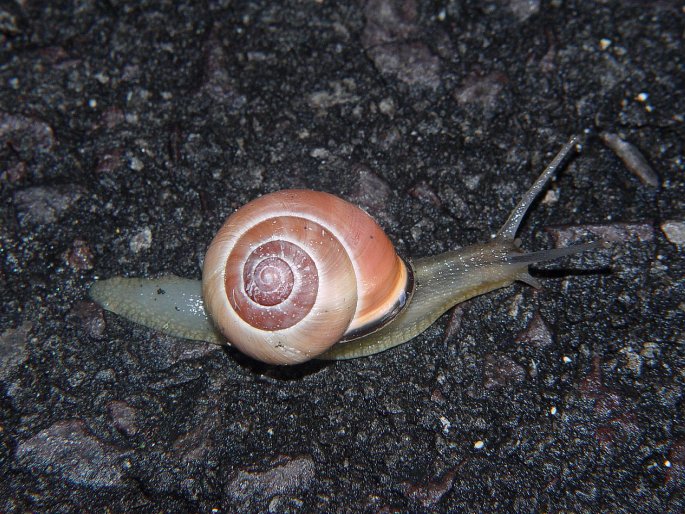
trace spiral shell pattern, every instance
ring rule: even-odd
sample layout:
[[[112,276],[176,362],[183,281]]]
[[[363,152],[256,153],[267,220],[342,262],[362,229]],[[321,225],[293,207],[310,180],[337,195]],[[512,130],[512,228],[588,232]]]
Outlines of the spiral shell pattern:
[[[359,208],[327,193],[304,190],[286,190],[266,195],[249,203],[230,216],[210,244],[203,269],[203,293],[206,307],[214,322],[229,341],[243,352],[261,361],[278,364],[293,364],[314,358],[348,335],[370,332],[400,310],[410,296],[413,285],[410,272],[395,252],[391,242],[372,218]]]

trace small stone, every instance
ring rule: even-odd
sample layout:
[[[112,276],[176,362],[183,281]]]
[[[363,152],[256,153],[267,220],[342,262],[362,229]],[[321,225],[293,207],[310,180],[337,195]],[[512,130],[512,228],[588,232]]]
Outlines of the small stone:
[[[630,347],[625,347],[618,351],[625,357],[624,363],[625,367],[634,374],[638,376],[641,374],[642,368],[642,360],[640,355],[632,350]]]
[[[624,140],[616,134],[605,132],[601,132],[600,137],[605,145],[615,153],[623,163],[627,169],[641,180],[645,184],[652,187],[657,187],[659,184],[659,177],[636,146]]]
[[[379,102],[378,106],[381,113],[387,116],[392,118],[396,111],[396,107],[395,103],[392,98],[388,97],[388,98],[383,99]]]
[[[13,200],[17,210],[17,217],[20,224],[25,225],[44,225],[56,222],[62,214],[72,207],[75,202],[81,198],[82,190],[76,186],[37,186],[14,192]]]
[[[319,160],[325,160],[329,158],[330,157],[330,153],[327,149],[319,147],[320,148],[315,148],[310,151],[309,155],[313,158]]]
[[[552,205],[556,203],[559,199],[559,194],[558,190],[548,190],[545,194],[541,202],[542,203],[546,205]]]
[[[441,201],[431,186],[424,181],[421,181],[409,189],[409,194],[423,203],[431,205],[439,209],[442,205]]]
[[[451,313],[444,333],[443,342],[451,341],[460,331],[463,318],[467,308],[471,304],[467,301],[459,304],[453,308]]]
[[[11,184],[19,182],[25,178],[27,174],[27,166],[25,162],[21,161],[17,163],[12,165],[11,165],[4,169],[0,175],[0,182],[7,182]]]
[[[562,227],[548,227],[544,229],[553,238],[555,247],[559,248],[569,246],[582,240],[599,237],[603,240],[613,242],[623,242],[633,240],[640,242],[651,242],[654,238],[654,229],[652,225],[647,223],[614,223],[612,224],[581,225]]]
[[[524,344],[527,343],[531,343],[539,347],[546,347],[552,344],[552,335],[547,325],[542,318],[539,313],[536,313],[526,329],[516,337],[516,342]]]
[[[114,149],[100,156],[100,157],[96,166],[96,173],[110,173],[116,170],[121,167],[123,163],[122,158],[123,153],[121,149]]]
[[[382,74],[393,75],[403,82],[421,87],[436,89],[440,84],[440,62],[438,57],[433,55],[429,47],[415,38],[419,30],[417,4],[415,0],[406,0],[399,2],[391,0],[371,0],[365,3],[364,12],[366,22],[361,39],[362,44],[376,67]]]
[[[509,0],[508,5],[509,9],[519,22],[523,22],[540,11],[540,0]]]
[[[152,244],[152,233],[150,227],[145,227],[142,229],[131,238],[129,245],[130,250],[134,253],[138,253],[141,251],[146,250],[150,248]]]
[[[6,34],[4,35],[14,36],[20,32],[19,23],[18,17],[13,13],[8,10],[2,9],[0,11],[0,34]]]
[[[123,486],[120,465],[123,453],[111,446],[106,445],[87,430],[84,421],[77,419],[58,422],[43,430],[31,438],[18,444],[15,454],[18,464],[33,473],[41,473],[57,475],[64,479],[79,485],[97,488]]]
[[[102,339],[105,333],[106,325],[102,309],[92,302],[83,301],[75,304],[70,311],[70,316],[73,316],[81,326],[84,331],[91,337],[95,339]]]
[[[110,107],[102,112],[100,122],[106,127],[110,129],[114,128],[126,121],[124,113],[120,108],[114,107]]]
[[[207,39],[203,48],[205,57],[203,74],[204,80],[202,86],[198,89],[197,96],[208,97],[214,102],[230,112],[236,112],[247,104],[247,97],[238,90],[238,81],[230,71],[232,67],[229,63],[229,57],[225,50],[220,37],[212,32]],[[250,55],[255,56],[254,52]]]
[[[48,152],[53,149],[55,142],[53,131],[49,125],[37,119],[25,116],[10,114],[0,110],[0,147],[10,147],[17,152],[22,160],[29,160],[38,153],[43,152]]]
[[[116,373],[113,369],[109,368],[107,369],[101,370],[96,373],[94,377],[95,380],[103,383],[112,384],[116,382]]]
[[[643,343],[642,348],[640,352],[640,355],[647,360],[652,361],[658,358],[661,353],[661,349],[658,343],[649,341]]]
[[[599,44],[601,50],[606,50],[610,45],[611,47],[612,42],[610,39],[606,38],[601,38]]]
[[[221,416],[218,409],[212,409],[200,416],[201,421],[191,428],[193,429],[180,436],[175,440],[173,445],[174,451],[182,455],[182,459],[187,462],[205,462],[214,450],[216,445],[216,441],[210,434],[215,433],[216,427],[221,426]]]
[[[331,89],[318,91],[311,93],[308,97],[308,102],[311,107],[321,111],[325,111],[334,106],[357,102],[360,98],[352,92],[356,89],[356,85],[353,79],[331,82]]]
[[[253,499],[269,499],[276,495],[284,495],[304,492],[308,489],[315,477],[315,466],[312,458],[308,456],[292,457],[282,456],[270,462],[265,470],[238,470],[232,473],[226,486],[226,495],[238,501],[249,501]]]
[[[144,169],[144,165],[142,161],[137,157],[131,157],[129,163],[130,168],[135,171],[139,172],[143,170]]]
[[[508,80],[504,73],[496,72],[484,76],[474,75],[467,78],[460,89],[456,90],[453,94],[458,103],[465,107],[469,107],[485,114],[489,117],[497,110],[505,85]]]
[[[134,436],[138,433],[139,429],[137,421],[137,410],[124,401],[119,401],[115,400],[108,403],[107,408],[108,413],[116,430],[127,436]]]
[[[419,86],[424,88],[437,89],[440,85],[440,62],[438,57],[432,54],[428,46],[421,42],[403,42],[399,43],[390,43],[368,49],[368,53],[377,69],[383,74],[392,75],[406,84]]]
[[[73,269],[77,271],[89,270],[93,268],[93,255],[88,245],[84,240],[77,239],[72,242],[72,247],[63,254],[63,257],[67,264]]]
[[[662,223],[660,227],[669,242],[678,246],[682,246],[685,245],[685,221],[680,221],[670,220]]]
[[[451,427],[451,422],[444,416],[440,416],[439,420],[442,426],[442,431],[444,435],[448,435]]]
[[[525,377],[525,369],[521,366],[509,358],[503,355],[497,356],[490,354],[485,357],[484,374],[484,388],[491,389],[504,386],[513,383],[518,383],[523,381]]]
[[[450,470],[440,477],[429,482],[414,484],[405,484],[406,488],[405,493],[407,497],[422,504],[426,509],[435,506],[443,497],[447,493],[452,489],[456,473],[454,470]]]
[[[16,329],[9,328],[0,334],[0,378],[6,378],[13,368],[22,364],[27,359],[26,344],[33,325],[29,322],[25,322]]]
[[[430,219],[424,218],[412,227],[410,231],[414,241],[419,241],[423,237],[424,233],[430,234],[434,229],[434,224]]]
[[[407,39],[415,35],[419,28],[417,24],[418,12],[415,0],[406,0],[399,2],[392,0],[369,0],[364,7],[365,24],[362,36],[362,43],[365,48],[369,48],[399,40]]]
[[[215,344],[206,342],[184,340],[175,338],[170,343],[168,350],[168,357],[172,364],[188,360],[194,360],[201,359],[217,351],[221,351],[219,346]]]
[[[368,168],[360,165],[353,168],[353,173],[356,174],[356,188],[350,195],[349,200],[356,205],[364,209],[376,219],[387,224],[394,222],[388,212],[388,205],[393,195],[392,189],[386,181]]]

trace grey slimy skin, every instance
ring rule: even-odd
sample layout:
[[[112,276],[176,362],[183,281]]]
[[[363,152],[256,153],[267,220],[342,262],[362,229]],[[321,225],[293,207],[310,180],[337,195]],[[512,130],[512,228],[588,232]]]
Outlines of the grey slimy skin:
[[[416,260],[412,263],[416,284],[413,296],[405,309],[390,322],[378,330],[354,340],[339,342],[316,359],[343,360],[371,355],[390,349],[414,338],[425,330],[446,311],[465,300],[509,285],[518,280],[539,287],[537,281],[528,274],[528,264],[550,260],[606,245],[605,243],[593,243],[529,253],[524,252],[515,238],[521,222],[533,201],[548,184],[564,160],[578,144],[578,137],[573,137],[564,146],[519,202],[493,240],[487,243],[471,245],[462,249]],[[225,345],[230,344],[217,330],[204,308],[201,282],[169,275],[155,279],[131,278],[113,278],[95,282],[90,289],[90,297],[104,308],[130,320],[173,336]]]
[[[169,275],[154,279],[117,277],[95,282],[89,290],[90,297],[104,308],[125,318],[153,329],[175,336],[193,340],[206,341],[218,344],[226,344],[226,340],[215,328],[204,307],[201,281]]]

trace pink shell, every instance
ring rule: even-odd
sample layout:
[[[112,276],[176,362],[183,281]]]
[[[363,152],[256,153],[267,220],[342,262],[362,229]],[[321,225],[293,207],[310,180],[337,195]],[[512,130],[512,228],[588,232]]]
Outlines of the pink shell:
[[[402,260],[396,254],[391,242],[373,219],[361,209],[331,194],[306,190],[286,190],[265,195],[245,205],[228,218],[211,243],[206,255],[203,272],[203,294],[209,314],[230,343],[254,358],[273,364],[293,364],[314,358],[342,339],[349,339],[375,330],[406,303],[413,287],[411,274]]]

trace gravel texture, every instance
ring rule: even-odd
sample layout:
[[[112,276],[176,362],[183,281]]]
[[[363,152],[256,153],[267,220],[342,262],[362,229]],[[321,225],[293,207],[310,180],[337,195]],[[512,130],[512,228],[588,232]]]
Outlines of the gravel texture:
[[[502,0],[477,2],[399,0],[256,2],[230,1],[15,1],[0,3],[0,511],[5,512],[233,512],[237,511],[678,512],[685,510],[685,263],[682,257],[685,220],[685,14],[681,2],[559,1]],[[409,344],[375,357],[337,363],[317,362],[284,369],[256,363],[232,350],[174,339],[106,313],[87,299],[87,288],[98,277],[174,274],[198,278],[205,248],[228,213],[261,193],[301,186],[333,192],[362,206],[382,224],[402,256],[423,256],[488,239],[544,165],[573,133],[583,136],[583,147],[534,209],[519,233],[527,248],[536,249],[601,238],[616,240],[613,248],[538,266],[539,290],[520,284],[465,302]]]

